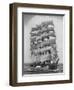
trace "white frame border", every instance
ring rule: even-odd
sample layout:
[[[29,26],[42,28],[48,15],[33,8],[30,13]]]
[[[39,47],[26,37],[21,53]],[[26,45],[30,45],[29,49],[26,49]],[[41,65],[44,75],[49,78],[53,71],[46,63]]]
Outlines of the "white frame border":
[[[18,42],[17,45],[18,45],[17,48],[18,46],[17,51],[17,82],[28,82],[43,81],[49,81],[64,80],[69,80],[69,56],[68,58],[69,54],[69,43],[68,45],[69,41],[69,10],[65,10],[53,9],[46,9],[32,8],[25,8],[27,7],[23,8],[19,7],[17,9],[17,21],[18,19],[17,26],[17,39],[18,37],[17,42]],[[66,21],[64,23],[68,23],[66,24],[65,24],[64,29],[65,34],[64,37],[64,42],[65,48],[64,46],[65,50],[64,52],[65,58],[64,57],[65,60],[65,71],[64,72],[66,73],[62,74],[56,74],[56,77],[54,73],[54,75],[46,75],[48,76],[44,75],[39,76],[41,75],[35,75],[29,76],[27,75],[22,77],[22,12],[31,13],[45,13],[60,14],[64,14],[65,16],[64,20]]]

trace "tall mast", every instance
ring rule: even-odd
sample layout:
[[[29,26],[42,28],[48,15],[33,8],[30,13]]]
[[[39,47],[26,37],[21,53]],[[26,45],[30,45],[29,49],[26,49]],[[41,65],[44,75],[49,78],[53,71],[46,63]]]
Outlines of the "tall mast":
[[[43,22],[39,25],[36,25],[36,27],[33,27],[30,34],[31,34],[31,56],[35,57],[34,58],[34,61],[39,62],[41,59],[41,61],[45,61],[49,59],[50,61],[51,57],[49,56],[52,56],[52,60],[55,54],[57,55],[56,48],[56,38],[55,34],[53,21],[46,21],[48,22]]]

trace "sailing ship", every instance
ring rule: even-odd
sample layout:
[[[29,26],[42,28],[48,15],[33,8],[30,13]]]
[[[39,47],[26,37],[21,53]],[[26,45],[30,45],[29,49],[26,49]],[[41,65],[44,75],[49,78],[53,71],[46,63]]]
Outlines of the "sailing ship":
[[[30,33],[31,38],[30,39],[30,44],[31,48],[30,49],[31,53],[31,57],[33,62],[31,65],[31,66],[33,69],[31,70],[35,71],[38,70],[39,71],[43,70],[41,71],[47,71],[48,72],[52,70],[52,71],[57,70],[58,63],[59,59],[57,51],[56,42],[56,37],[54,28],[54,24],[53,21],[44,21],[46,22],[42,22],[40,25],[36,25],[36,27],[33,27]]]

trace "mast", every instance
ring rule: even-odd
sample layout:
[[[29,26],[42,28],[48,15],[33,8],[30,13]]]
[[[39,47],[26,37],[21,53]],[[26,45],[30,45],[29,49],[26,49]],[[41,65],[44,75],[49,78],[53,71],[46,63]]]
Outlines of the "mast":
[[[31,56],[35,59],[32,61],[39,62],[41,61],[42,62],[49,60],[49,61],[54,60],[55,60],[57,56],[56,43],[56,35],[55,34],[53,21],[46,21],[48,22],[43,22],[39,25],[36,25],[36,27],[33,27],[30,34],[31,34],[31,44],[30,42],[31,46],[31,49],[30,47],[31,51]]]

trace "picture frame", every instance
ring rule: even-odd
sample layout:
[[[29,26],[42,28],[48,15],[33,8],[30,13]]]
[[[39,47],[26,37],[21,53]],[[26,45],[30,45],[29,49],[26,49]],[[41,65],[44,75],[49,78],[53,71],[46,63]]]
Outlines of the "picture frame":
[[[9,36],[10,42],[9,40],[10,46],[10,61],[9,65],[10,71],[9,75],[10,77],[9,84],[12,86],[21,86],[36,85],[55,84],[72,83],[72,6],[51,5],[39,4],[18,3],[17,3],[13,3],[9,5],[10,13],[10,38]]]

